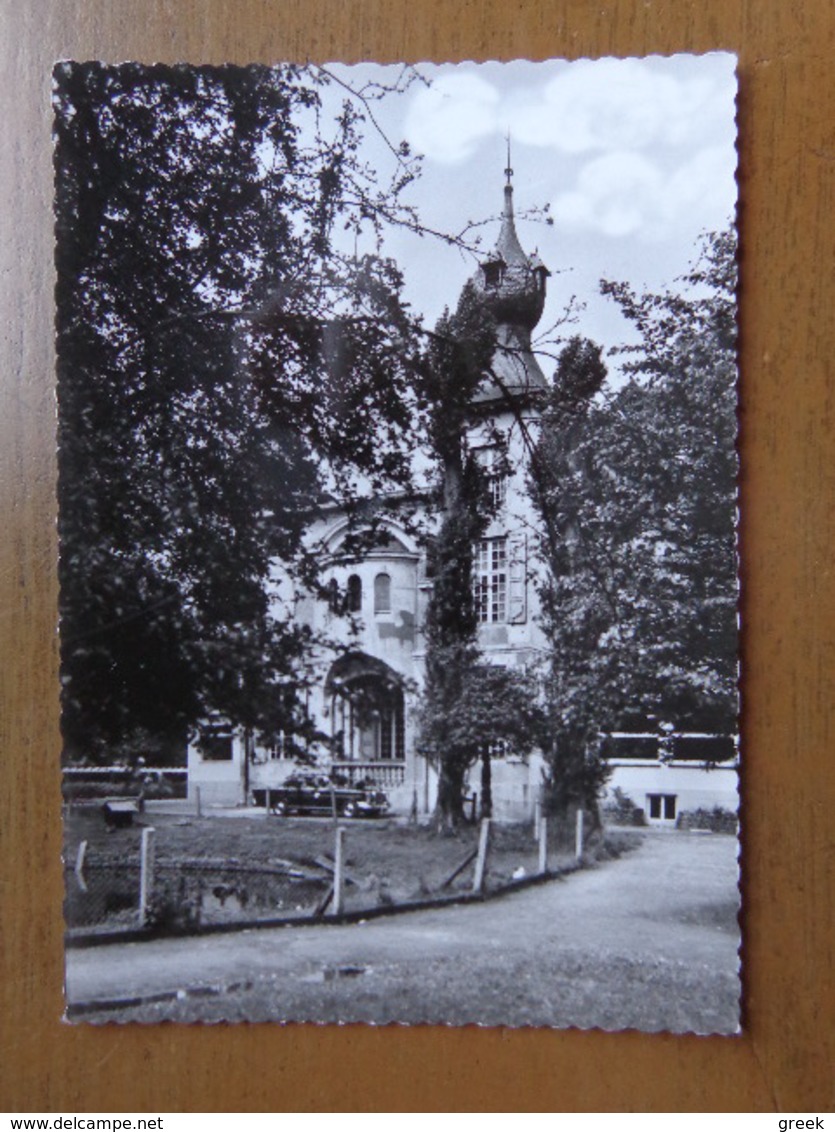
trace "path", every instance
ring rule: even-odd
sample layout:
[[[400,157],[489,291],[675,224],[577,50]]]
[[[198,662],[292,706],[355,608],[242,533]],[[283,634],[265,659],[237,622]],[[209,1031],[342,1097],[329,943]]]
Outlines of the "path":
[[[650,831],[640,849],[598,868],[487,903],[417,912],[360,924],[267,929],[224,935],[126,944],[68,952],[67,981],[69,1002],[121,998],[195,987],[251,985],[203,1002],[199,1009],[187,1001],[176,1009],[157,1007],[146,1016],[435,1021],[569,1025],[733,1032],[736,1022],[738,932],[736,922],[736,841],[729,837]]]

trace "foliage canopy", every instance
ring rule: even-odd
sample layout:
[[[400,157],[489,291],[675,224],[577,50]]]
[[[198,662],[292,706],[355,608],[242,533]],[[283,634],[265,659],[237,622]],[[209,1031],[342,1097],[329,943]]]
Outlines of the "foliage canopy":
[[[309,633],[287,614],[294,578],[315,581],[315,564],[306,552],[302,532],[325,491],[356,505],[357,495],[408,480],[415,327],[400,297],[401,277],[392,261],[348,254],[342,232],[398,213],[397,186],[380,186],[358,156],[363,119],[349,98],[335,123],[320,120],[322,72],[304,69],[158,67],[60,64],[55,73],[56,194],[62,662],[65,737],[69,751],[104,758],[109,747],[164,728],[179,734],[216,712],[251,728],[306,725],[300,701],[287,691],[303,672]],[[285,606],[270,605],[266,580],[276,557],[289,566]]]
[[[533,470],[532,496],[542,520],[541,553],[547,567],[542,585],[543,620],[551,654],[547,691],[553,743],[550,753],[552,793],[560,805],[573,795],[590,801],[603,770],[594,757],[598,734],[621,727],[640,729],[664,719],[683,729],[734,732],[737,706],[736,458],[735,243],[730,232],[710,236],[681,293],[637,295],[625,284],[601,285],[639,332],[640,343],[624,348],[626,383],[598,398],[586,399],[595,365],[593,349],[572,342],[562,355]]]

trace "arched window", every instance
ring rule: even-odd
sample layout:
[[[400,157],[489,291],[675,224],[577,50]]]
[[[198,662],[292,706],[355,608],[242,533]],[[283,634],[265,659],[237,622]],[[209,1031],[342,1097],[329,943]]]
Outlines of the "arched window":
[[[356,574],[349,577],[347,585],[347,611],[350,613],[357,613],[361,611],[362,605],[362,582],[360,577]]]
[[[391,610],[391,577],[386,573],[381,573],[376,575],[374,582],[374,612],[378,614],[381,613],[389,613]]]
[[[339,587],[336,579],[331,579],[328,585],[328,604],[331,613],[336,614],[340,612],[340,598]]]

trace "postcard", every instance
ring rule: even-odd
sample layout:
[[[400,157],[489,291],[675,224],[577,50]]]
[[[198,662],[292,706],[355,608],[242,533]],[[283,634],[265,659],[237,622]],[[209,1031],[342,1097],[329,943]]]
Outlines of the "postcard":
[[[66,1017],[71,1023],[247,1021],[569,1027],[727,1035],[739,1032],[737,455],[735,57],[715,55],[410,65],[163,66],[61,62],[54,75]]]

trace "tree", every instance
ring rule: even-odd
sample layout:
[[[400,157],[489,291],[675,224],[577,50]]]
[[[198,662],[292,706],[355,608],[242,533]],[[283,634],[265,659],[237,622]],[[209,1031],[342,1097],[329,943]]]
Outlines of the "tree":
[[[439,470],[440,527],[428,546],[428,570],[434,582],[426,614],[426,670],[420,716],[421,741],[424,752],[437,765],[439,774],[437,808],[440,820],[450,828],[463,819],[463,796],[466,773],[479,756],[478,738],[467,730],[460,730],[454,725],[465,698],[472,690],[471,675],[478,663],[477,625],[473,596],[473,546],[485,526],[480,477],[476,462],[465,447],[465,433],[471,410],[472,399],[492,355],[495,330],[481,308],[472,285],[466,285],[454,315],[444,314],[430,342],[424,382],[424,400],[428,408],[430,446]]]
[[[336,122],[303,134],[301,123],[317,123],[324,73],[301,69],[160,67],[60,64],[55,73],[57,300],[63,717],[67,751],[102,757],[135,734],[183,733],[214,713],[254,730],[306,727],[303,699],[292,691],[304,683],[310,634],[289,613],[296,584],[316,585],[317,565],[304,547],[303,532],[325,489],[356,506],[364,483],[368,494],[408,480],[415,328],[400,299],[401,278],[395,264],[380,257],[355,258],[341,250],[335,233],[397,216],[398,185],[382,188],[358,157],[362,118],[349,98]],[[286,566],[284,605],[268,601],[270,567],[279,558]]]
[[[555,741],[549,753],[551,801],[560,808],[576,800],[591,806],[605,770],[597,750],[599,736],[625,722],[651,716],[694,728],[729,732],[735,728],[736,696],[735,377],[734,246],[732,234],[710,236],[681,294],[637,295],[625,284],[602,284],[641,335],[640,344],[624,348],[627,383],[595,400],[586,399],[596,383],[593,349],[574,347],[562,355],[537,454],[532,496],[542,519],[541,554],[546,567],[542,581],[543,618],[551,652],[547,699]]]
[[[497,744],[505,744],[519,754],[527,754],[538,742],[540,718],[536,690],[527,675],[484,663],[477,642],[477,622],[473,582],[473,551],[490,518],[490,505],[485,474],[467,443],[467,433],[473,422],[473,400],[481,384],[489,378],[496,340],[495,324],[472,284],[466,284],[454,314],[447,313],[432,336],[422,388],[429,415],[430,448],[438,469],[439,527],[429,545],[428,563],[433,585],[426,616],[426,673],[420,712],[421,747],[437,766],[439,777],[437,807],[439,824],[452,829],[463,819],[464,782],[471,767],[481,761],[481,812],[486,818],[492,814],[491,753]]]
[[[483,663],[473,667],[468,674],[455,718],[450,720],[450,727],[469,735],[478,745],[480,764],[480,811],[483,818],[493,817],[492,775],[492,759],[498,754],[512,754],[518,758],[524,758],[545,741],[545,718],[541,705],[541,695],[537,680],[531,673]]]

